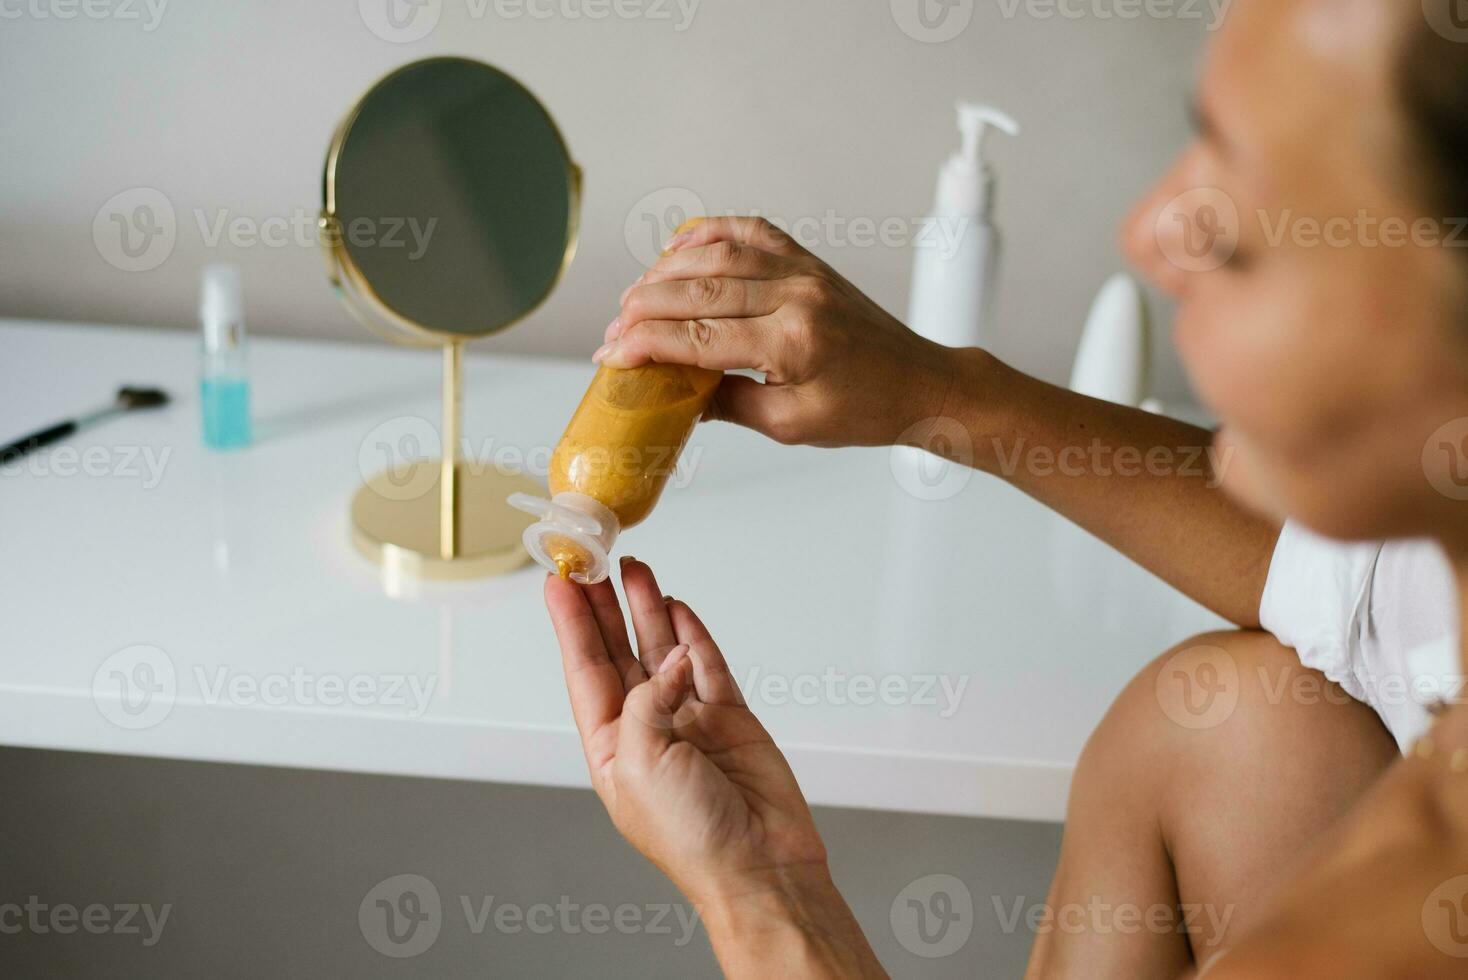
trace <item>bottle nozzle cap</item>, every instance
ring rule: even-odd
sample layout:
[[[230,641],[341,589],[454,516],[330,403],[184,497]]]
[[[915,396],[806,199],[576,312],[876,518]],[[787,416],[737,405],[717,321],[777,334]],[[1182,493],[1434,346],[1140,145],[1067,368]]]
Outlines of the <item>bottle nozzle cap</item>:
[[[230,263],[217,263],[206,266],[201,277],[200,320],[204,331],[206,344],[210,349],[238,347],[243,340],[244,316],[239,268]]]
[[[507,499],[511,506],[540,518],[523,533],[522,541],[527,551],[538,563],[562,577],[586,585],[595,584],[607,579],[610,569],[610,553],[620,529],[620,524],[614,513],[593,498],[582,494],[562,492],[549,500],[524,493],[513,494]]]

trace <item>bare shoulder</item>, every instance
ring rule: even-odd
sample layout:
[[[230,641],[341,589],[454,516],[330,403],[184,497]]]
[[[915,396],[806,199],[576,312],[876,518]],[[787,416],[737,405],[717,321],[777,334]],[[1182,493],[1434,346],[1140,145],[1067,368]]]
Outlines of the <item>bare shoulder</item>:
[[[1207,980],[1297,980],[1301,977],[1327,976],[1341,980],[1403,977],[1415,980],[1460,979],[1468,974],[1468,752],[1444,757],[1430,743],[1422,755],[1400,760],[1361,804],[1304,859],[1299,873],[1277,895],[1258,926],[1198,975]]]

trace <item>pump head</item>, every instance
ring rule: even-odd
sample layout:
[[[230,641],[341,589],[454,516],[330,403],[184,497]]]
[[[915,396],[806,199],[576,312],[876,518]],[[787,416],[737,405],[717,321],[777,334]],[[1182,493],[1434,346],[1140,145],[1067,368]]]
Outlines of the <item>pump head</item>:
[[[1000,110],[986,105],[963,102],[957,103],[958,127],[962,136],[962,145],[959,156],[977,171],[985,166],[983,151],[984,139],[991,127],[996,128],[1014,137],[1020,133],[1020,126],[1012,117]]]

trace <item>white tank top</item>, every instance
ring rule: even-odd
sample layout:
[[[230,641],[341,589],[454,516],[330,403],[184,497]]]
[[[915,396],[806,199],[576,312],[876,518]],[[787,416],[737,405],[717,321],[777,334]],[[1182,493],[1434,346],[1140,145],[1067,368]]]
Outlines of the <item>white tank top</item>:
[[[1428,728],[1433,703],[1468,699],[1459,653],[1457,593],[1451,569],[1439,546],[1425,539],[1349,544],[1323,538],[1292,523],[1285,526],[1275,550],[1261,604],[1260,624],[1286,645],[1294,648],[1305,665],[1318,670],[1376,711],[1404,750]]]

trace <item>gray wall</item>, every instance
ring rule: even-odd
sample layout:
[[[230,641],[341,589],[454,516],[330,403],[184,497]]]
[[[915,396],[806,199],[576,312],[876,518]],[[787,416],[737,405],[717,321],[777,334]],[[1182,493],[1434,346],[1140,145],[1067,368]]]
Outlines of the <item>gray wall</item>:
[[[0,927],[14,927],[6,904],[46,906],[43,928],[0,935],[0,976],[284,978],[355,977],[716,977],[717,970],[701,929],[689,938],[673,912],[669,935],[654,920],[658,906],[682,905],[679,895],[616,835],[595,797],[588,793],[19,750],[0,750]],[[1012,908],[1042,902],[1059,847],[1056,826],[821,809],[817,815],[838,881],[885,965],[894,976],[1020,977],[1032,938],[1024,927],[1005,931]],[[443,904],[440,933],[429,949],[411,958],[387,958],[370,946],[358,921],[359,906],[375,884],[399,874],[419,874],[433,883]],[[892,903],[908,885],[939,873],[962,880],[973,900],[973,933],[964,946],[941,958],[919,958],[894,938]],[[142,945],[153,929],[136,934],[50,932],[49,917],[57,906],[171,905],[153,946]],[[537,934],[510,917],[497,929],[493,910],[504,904],[526,910],[538,903],[564,906],[551,920],[536,912]],[[581,929],[593,905],[625,909],[622,928],[592,936]],[[462,895],[478,917],[487,896],[494,896],[487,928],[476,935],[462,909]]]
[[[689,189],[713,212],[758,210],[788,220],[912,219],[929,208],[937,165],[956,143],[951,103],[959,96],[993,101],[1015,113],[1027,129],[1019,140],[999,139],[994,156],[1002,170],[1001,221],[1010,243],[998,351],[1051,380],[1065,378],[1088,302],[1105,276],[1121,267],[1113,230],[1132,200],[1185,138],[1184,105],[1198,50],[1213,17],[1207,4],[1146,5],[1164,16],[1125,17],[1143,4],[1098,0],[1057,6],[1044,0],[956,0],[955,16],[973,18],[954,40],[930,44],[903,33],[920,0],[701,0],[683,31],[677,0],[616,0],[625,9],[672,11],[672,19],[504,16],[504,10],[608,10],[610,0],[422,0],[442,12],[433,33],[414,43],[391,43],[369,32],[361,10],[379,14],[386,0],[87,1],[142,18],[88,17],[70,0],[36,0],[42,11],[73,10],[73,19],[33,16],[30,3],[6,5],[20,16],[0,22],[0,123],[7,150],[0,206],[0,315],[185,326],[193,324],[197,268],[212,257],[244,263],[252,323],[261,331],[350,338],[363,336],[323,285],[321,260],[312,247],[206,245],[198,217],[315,221],[324,145],[340,114],[373,79],[400,62],[437,53],[461,53],[492,61],[524,79],[557,115],[587,176],[583,248],[568,281],[533,321],[492,342],[501,349],[585,355],[613,314],[617,295],[640,270],[624,231]],[[139,186],[162,191],[177,213],[177,242],[168,260],[153,271],[126,273],[104,262],[92,240],[93,220],[112,196]],[[816,249],[895,313],[905,309],[910,260],[904,249],[854,246],[840,230]],[[1183,387],[1164,350],[1161,388],[1174,395]]]

